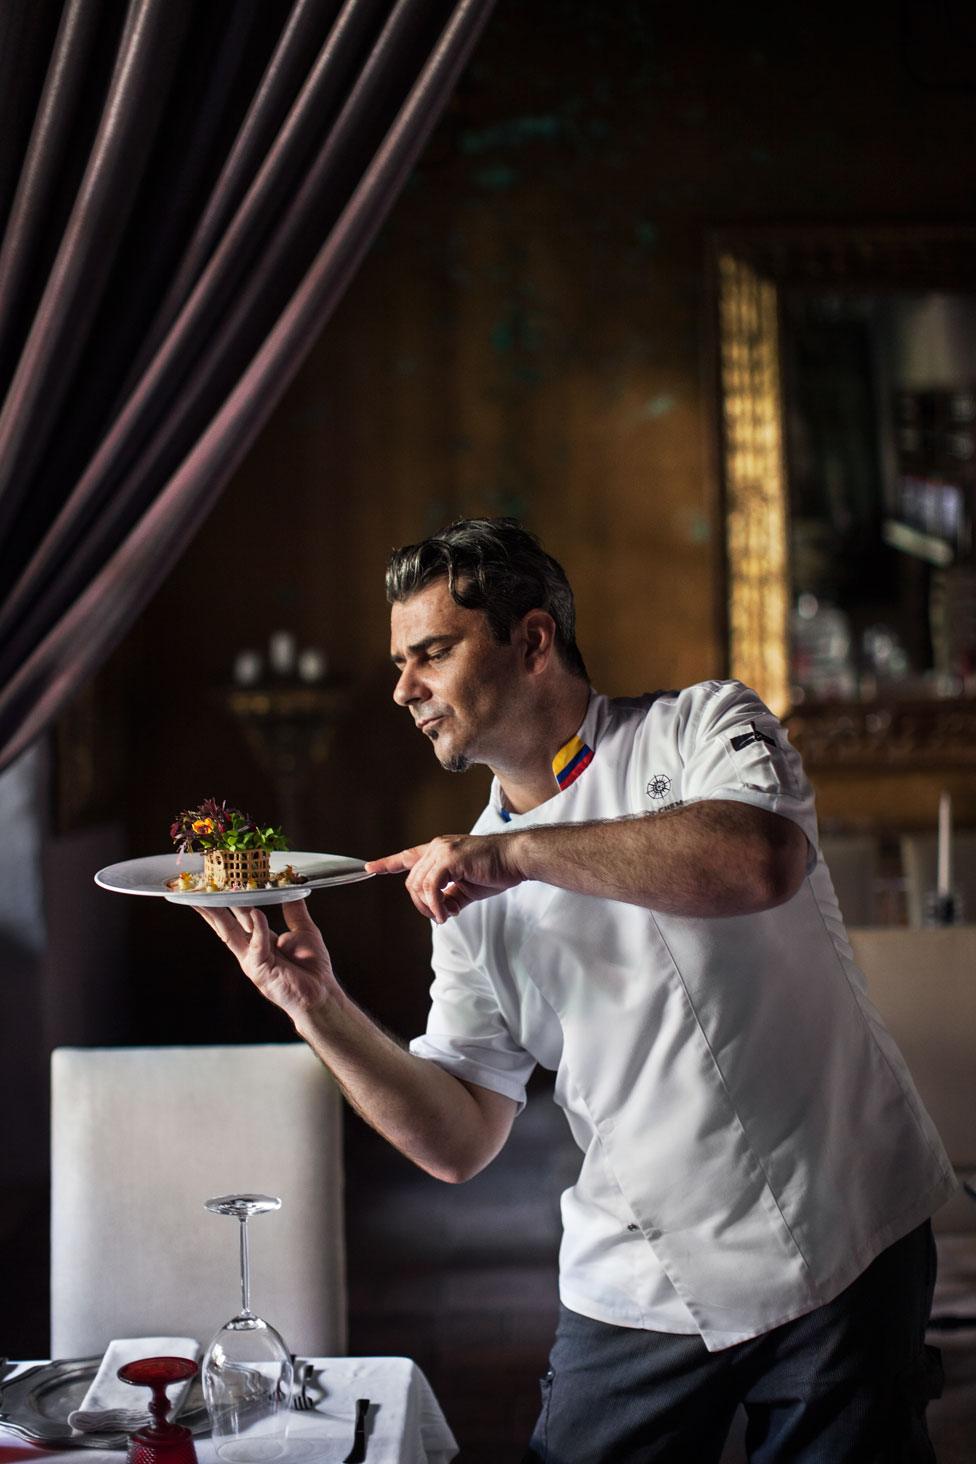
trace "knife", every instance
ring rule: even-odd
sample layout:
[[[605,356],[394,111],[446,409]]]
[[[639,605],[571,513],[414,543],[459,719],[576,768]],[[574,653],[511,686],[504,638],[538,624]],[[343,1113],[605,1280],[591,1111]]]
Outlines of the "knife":
[[[353,1447],[342,1464],[364,1464],[366,1457],[366,1423],[370,1402],[369,1398],[361,1398],[356,1400],[356,1414]]]

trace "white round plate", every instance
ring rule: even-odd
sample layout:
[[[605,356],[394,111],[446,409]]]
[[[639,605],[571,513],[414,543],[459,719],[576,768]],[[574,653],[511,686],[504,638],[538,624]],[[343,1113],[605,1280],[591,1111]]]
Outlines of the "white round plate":
[[[311,890],[361,881],[374,877],[364,870],[362,860],[340,855],[299,851],[283,851],[271,854],[271,869],[276,872],[289,864],[307,879],[306,884],[248,891],[224,891],[213,893],[201,891],[176,892],[167,888],[166,883],[182,872],[197,873],[203,870],[203,854],[172,854],[148,856],[111,865],[95,874],[95,882],[104,889],[129,895],[160,896],[174,903],[223,907],[279,904],[307,897]]]

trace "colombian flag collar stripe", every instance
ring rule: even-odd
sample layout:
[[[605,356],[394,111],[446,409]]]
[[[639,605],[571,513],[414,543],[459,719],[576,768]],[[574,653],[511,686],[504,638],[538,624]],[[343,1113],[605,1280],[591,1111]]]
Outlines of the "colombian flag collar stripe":
[[[593,757],[593,750],[585,743],[579,735],[575,735],[562,747],[553,760],[553,772],[562,791],[575,781],[589,764]]]
[[[575,734],[558,751],[552,762],[553,772],[560,790],[564,790],[577,780],[593,759],[594,751],[583,739],[581,735]],[[502,805],[497,807],[497,811],[504,822],[511,822],[512,813]]]

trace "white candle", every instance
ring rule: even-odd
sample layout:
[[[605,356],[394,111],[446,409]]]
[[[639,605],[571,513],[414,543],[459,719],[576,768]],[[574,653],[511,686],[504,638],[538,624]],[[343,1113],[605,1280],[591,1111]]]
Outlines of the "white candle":
[[[295,637],[287,631],[278,631],[271,635],[269,642],[269,661],[274,672],[280,675],[289,675],[294,671],[295,657]]]
[[[937,894],[941,897],[950,895],[952,888],[952,818],[951,795],[945,791],[940,794],[938,824]]]
[[[326,669],[326,659],[324,653],[317,648],[310,647],[301,651],[298,658],[297,668],[300,679],[306,682],[314,682],[322,678]]]
[[[260,656],[252,650],[245,650],[237,654],[234,663],[233,675],[236,683],[243,686],[253,685],[259,680],[262,669],[262,664]]]

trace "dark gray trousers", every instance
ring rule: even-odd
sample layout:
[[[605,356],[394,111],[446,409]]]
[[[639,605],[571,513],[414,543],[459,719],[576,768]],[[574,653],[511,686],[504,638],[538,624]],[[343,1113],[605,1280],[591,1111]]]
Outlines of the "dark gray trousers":
[[[936,1464],[925,1422],[926,1403],[942,1389],[939,1353],[923,1341],[935,1279],[935,1246],[928,1221],[881,1254],[856,1281],[831,1302],[764,1335],[711,1354],[698,1337],[610,1326],[562,1308],[548,1374],[542,1381],[542,1408],[524,1464],[717,1464],[737,1406],[744,1405],[747,1417],[746,1447],[751,1464]]]

